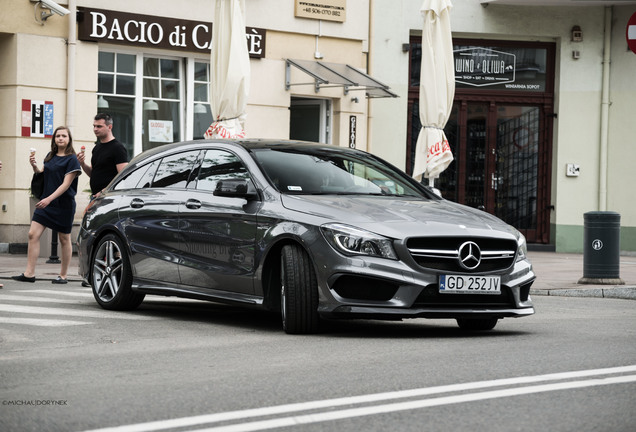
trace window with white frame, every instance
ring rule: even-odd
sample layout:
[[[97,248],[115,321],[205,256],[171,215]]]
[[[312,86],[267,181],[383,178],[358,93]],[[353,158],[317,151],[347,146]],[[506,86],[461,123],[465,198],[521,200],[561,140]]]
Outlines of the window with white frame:
[[[135,55],[109,52],[99,52],[98,61],[98,88],[97,111],[110,114],[113,119],[113,135],[127,148],[129,159],[135,154],[134,143],[135,139],[134,135],[136,80],[136,60]]]
[[[209,101],[209,62],[192,58],[179,58],[138,53],[130,53],[99,51],[97,107],[98,112],[104,112],[113,116],[113,132],[116,138],[126,146],[130,158],[143,151],[161,145],[188,139],[201,139],[211,123],[212,118]]]

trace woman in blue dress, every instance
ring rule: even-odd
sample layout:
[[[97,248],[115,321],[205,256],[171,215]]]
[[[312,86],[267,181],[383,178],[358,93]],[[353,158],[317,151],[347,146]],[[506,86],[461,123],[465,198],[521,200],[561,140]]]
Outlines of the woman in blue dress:
[[[26,270],[20,276],[13,276],[14,280],[25,282],[35,282],[35,268],[40,251],[40,238],[45,229],[49,228],[57,232],[61,251],[61,268],[60,275],[52,282],[60,284],[67,283],[67,273],[72,253],[71,233],[76,206],[75,199],[78,182],[77,178],[81,173],[81,168],[72,144],[72,137],[69,129],[65,126],[60,126],[54,131],[51,141],[51,150],[44,159],[44,191],[40,200],[36,205],[28,235],[28,249]],[[37,165],[33,152],[30,157],[30,163],[34,172],[41,172]]]

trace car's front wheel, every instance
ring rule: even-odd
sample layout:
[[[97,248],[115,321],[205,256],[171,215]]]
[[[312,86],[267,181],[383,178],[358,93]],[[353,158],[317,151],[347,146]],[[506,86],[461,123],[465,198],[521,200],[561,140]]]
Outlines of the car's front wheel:
[[[309,256],[299,245],[287,245],[282,248],[281,255],[281,311],[283,328],[286,333],[293,334],[307,334],[317,332],[319,326],[317,280],[313,265]]]
[[[143,300],[145,295],[132,291],[131,287],[132,281],[132,274],[130,262],[127,252],[120,238],[113,234],[108,234],[99,241],[91,262],[92,272],[92,288],[95,299],[103,308],[111,310],[130,310],[136,308]]]
[[[492,330],[496,325],[499,319],[495,318],[480,318],[476,319],[468,318],[456,319],[459,326],[462,330],[473,331],[485,331]]]

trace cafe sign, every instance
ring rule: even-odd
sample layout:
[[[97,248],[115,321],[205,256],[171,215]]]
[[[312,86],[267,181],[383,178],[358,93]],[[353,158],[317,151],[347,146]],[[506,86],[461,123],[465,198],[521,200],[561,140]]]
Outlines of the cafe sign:
[[[212,23],[171,18],[128,13],[124,12],[80,7],[78,21],[78,39],[84,41],[100,42],[147,48],[158,48],[185,51],[209,53],[211,49],[212,29]],[[263,58],[265,54],[265,40],[266,30],[257,28],[246,27],[246,41],[250,58]]]
[[[455,78],[456,83],[464,84],[469,86],[482,87],[515,82],[515,77],[516,55],[487,48],[474,47],[464,49],[454,50],[454,56]]]

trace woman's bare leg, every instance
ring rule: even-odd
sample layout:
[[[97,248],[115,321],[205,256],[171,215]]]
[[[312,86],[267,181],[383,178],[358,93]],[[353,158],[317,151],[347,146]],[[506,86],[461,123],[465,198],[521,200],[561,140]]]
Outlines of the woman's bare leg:
[[[72,254],[72,248],[71,237],[70,233],[66,234],[62,233],[58,233],[58,237],[61,248],[61,268],[60,277],[67,280],[67,274]]]
[[[32,221],[30,227],[28,235],[28,241],[27,264],[26,270],[24,272],[24,277],[35,277],[35,269],[39,255],[40,251],[40,238],[46,228],[38,222]]]

